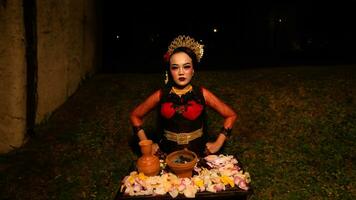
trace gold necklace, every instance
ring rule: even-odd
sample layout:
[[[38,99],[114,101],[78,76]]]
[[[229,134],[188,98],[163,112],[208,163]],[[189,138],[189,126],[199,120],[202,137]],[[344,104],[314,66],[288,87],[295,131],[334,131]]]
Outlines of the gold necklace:
[[[172,90],[172,92],[180,96],[187,93],[188,91],[189,93],[192,89],[192,85],[190,85],[182,89],[176,89],[173,85]]]

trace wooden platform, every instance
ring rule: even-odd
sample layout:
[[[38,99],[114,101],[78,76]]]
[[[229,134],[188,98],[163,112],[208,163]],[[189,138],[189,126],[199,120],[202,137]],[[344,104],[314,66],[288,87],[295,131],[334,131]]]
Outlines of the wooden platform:
[[[253,193],[252,187],[247,191],[242,190],[238,188],[231,188],[226,190],[214,193],[205,191],[206,192],[200,192],[196,193],[195,199],[221,199],[228,200],[226,199],[243,200],[247,200]],[[157,199],[161,200],[166,199],[189,199],[182,194],[180,194],[175,198],[171,197],[169,194],[156,196],[151,195],[143,196],[133,196],[125,195],[119,191],[114,199],[117,200],[123,199],[124,200],[151,199]]]

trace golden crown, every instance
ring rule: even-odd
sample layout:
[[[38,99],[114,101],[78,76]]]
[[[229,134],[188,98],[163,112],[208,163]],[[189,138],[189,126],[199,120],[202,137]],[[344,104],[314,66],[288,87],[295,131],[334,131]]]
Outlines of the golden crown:
[[[171,55],[176,48],[181,47],[185,47],[189,48],[196,54],[197,60],[199,63],[204,53],[204,49],[202,48],[205,46],[196,41],[192,38],[188,36],[182,35],[180,35],[174,39],[171,43],[168,48],[168,54]]]

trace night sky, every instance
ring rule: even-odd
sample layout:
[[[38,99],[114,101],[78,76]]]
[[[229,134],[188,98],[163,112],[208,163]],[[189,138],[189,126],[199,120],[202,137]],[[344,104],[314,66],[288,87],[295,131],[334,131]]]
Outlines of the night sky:
[[[187,34],[202,42],[205,46],[205,53],[201,64],[207,69],[225,69],[259,66],[302,64],[345,64],[354,63],[355,33],[354,29],[356,16],[351,3],[313,3],[309,2],[285,3],[270,1],[263,3],[243,3],[239,2],[227,3],[194,4],[183,1],[177,1],[163,5],[156,3],[145,3],[133,1],[125,5],[113,0],[103,2],[103,52],[104,70],[110,72],[131,71],[139,68],[146,71],[159,71],[162,64],[162,58],[171,40],[179,34]]]

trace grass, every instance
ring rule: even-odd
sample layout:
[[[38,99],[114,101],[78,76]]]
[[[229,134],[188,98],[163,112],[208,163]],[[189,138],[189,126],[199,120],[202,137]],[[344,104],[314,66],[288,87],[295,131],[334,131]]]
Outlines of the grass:
[[[200,71],[193,81],[208,88],[237,111],[239,118],[233,130],[233,135],[226,144],[223,153],[237,155],[246,170],[250,172],[254,189],[251,199],[356,199],[356,175],[355,168],[356,136],[356,69],[348,66],[327,66],[314,67],[302,66],[300,67],[257,69],[229,71]],[[44,123],[36,127],[36,137],[32,138],[23,148],[17,149],[8,154],[0,156],[0,195],[2,199],[113,199],[120,186],[120,181],[128,172],[138,155],[131,147],[131,128],[128,117],[129,111],[162,84],[163,78],[162,74],[117,74],[111,75],[99,74],[86,80],[79,90]],[[222,125],[222,118],[209,108],[208,113],[210,134],[216,133]],[[146,117],[145,126],[149,133],[154,134],[155,111]]]

